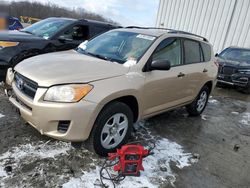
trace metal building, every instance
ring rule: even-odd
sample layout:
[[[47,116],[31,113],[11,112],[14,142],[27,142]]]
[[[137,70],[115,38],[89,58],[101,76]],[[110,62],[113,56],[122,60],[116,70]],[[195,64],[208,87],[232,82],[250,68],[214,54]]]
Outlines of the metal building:
[[[156,27],[162,27],[175,29],[182,30],[194,33],[205,37],[213,44],[215,52],[219,52],[226,47],[231,46],[250,47],[250,0],[160,0],[158,12],[157,16]]]

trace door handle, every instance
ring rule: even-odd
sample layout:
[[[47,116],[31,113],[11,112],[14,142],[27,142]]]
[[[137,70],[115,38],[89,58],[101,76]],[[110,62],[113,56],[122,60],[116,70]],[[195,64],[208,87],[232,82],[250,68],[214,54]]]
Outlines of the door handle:
[[[184,73],[180,72],[178,75],[178,77],[184,77],[186,75]]]
[[[206,69],[204,69],[203,72],[204,73],[208,72],[208,70]]]

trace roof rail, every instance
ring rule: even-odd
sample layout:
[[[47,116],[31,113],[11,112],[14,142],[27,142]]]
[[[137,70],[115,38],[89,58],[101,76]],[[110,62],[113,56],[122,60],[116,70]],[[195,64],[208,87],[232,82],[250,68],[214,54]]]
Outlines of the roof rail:
[[[144,29],[159,29],[168,31],[168,33],[185,34],[197,37],[203,39],[203,41],[208,42],[208,40],[206,38],[199,35],[194,34],[189,32],[178,30],[166,28],[150,27],[145,27],[133,26],[129,26],[125,28],[129,28]]]

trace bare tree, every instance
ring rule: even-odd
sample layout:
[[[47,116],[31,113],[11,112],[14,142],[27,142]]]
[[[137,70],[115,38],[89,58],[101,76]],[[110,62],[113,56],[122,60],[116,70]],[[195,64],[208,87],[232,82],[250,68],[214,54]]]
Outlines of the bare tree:
[[[118,25],[119,24],[98,14],[93,13],[88,11],[83,8],[69,9],[50,3],[44,4],[37,2],[33,2],[25,1],[17,2],[13,1],[9,3],[10,2],[2,1],[0,0],[0,12],[8,14],[8,15],[20,18],[20,16],[26,16],[40,19],[44,19],[50,17],[66,17],[80,19],[90,19],[94,20],[107,22]]]

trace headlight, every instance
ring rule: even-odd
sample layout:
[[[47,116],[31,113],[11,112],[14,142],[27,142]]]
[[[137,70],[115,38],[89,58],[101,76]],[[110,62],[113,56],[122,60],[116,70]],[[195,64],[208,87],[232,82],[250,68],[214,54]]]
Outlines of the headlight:
[[[68,85],[63,85],[53,86],[49,88],[44,97],[45,102],[46,101],[57,102],[77,102],[81,100],[84,97],[92,90],[93,86],[88,84],[72,84]]]
[[[239,69],[238,71],[241,73],[246,74],[250,74],[250,69]]]
[[[20,43],[18,42],[3,41],[0,41],[0,49],[2,49],[6,47],[11,47],[16,46]]]

